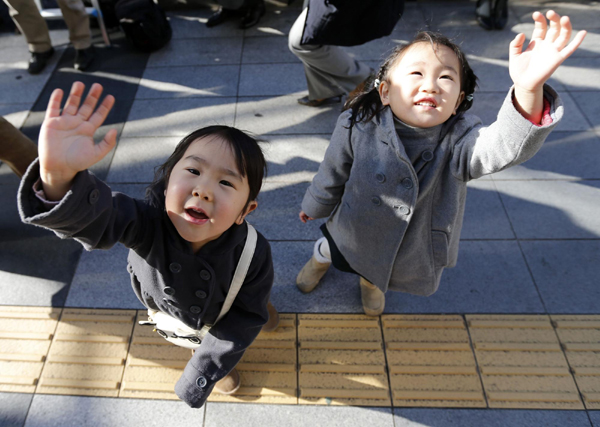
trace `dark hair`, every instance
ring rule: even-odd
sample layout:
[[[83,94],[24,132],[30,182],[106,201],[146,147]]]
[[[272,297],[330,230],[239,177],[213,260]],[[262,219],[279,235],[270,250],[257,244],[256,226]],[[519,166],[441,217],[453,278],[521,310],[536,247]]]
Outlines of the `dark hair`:
[[[352,109],[351,126],[358,122],[371,120],[376,115],[385,108],[381,102],[378,89],[373,83],[376,78],[379,82],[388,81],[390,71],[397,62],[408,49],[418,43],[427,42],[431,44],[434,50],[436,45],[441,45],[450,48],[456,55],[459,61],[460,67],[460,75],[461,89],[465,94],[465,98],[459,106],[457,111],[458,113],[466,111],[472,106],[473,102],[472,95],[477,85],[477,78],[467,61],[466,57],[459,46],[446,37],[439,33],[427,31],[419,31],[411,42],[396,47],[383,63],[371,82],[365,85],[365,90],[348,99],[345,104],[343,110]]]
[[[171,155],[162,165],[156,168],[153,182],[146,188],[146,200],[157,207],[164,208],[164,191],[167,187],[170,175],[174,167],[181,159],[188,148],[195,141],[210,136],[217,136],[227,143],[234,153],[236,164],[238,171],[243,177],[247,177],[250,191],[249,196],[243,210],[245,211],[249,203],[257,198],[261,188],[263,180],[267,173],[267,165],[262,151],[258,143],[258,139],[241,130],[229,126],[215,125],[202,128],[192,132],[186,136],[180,141]]]

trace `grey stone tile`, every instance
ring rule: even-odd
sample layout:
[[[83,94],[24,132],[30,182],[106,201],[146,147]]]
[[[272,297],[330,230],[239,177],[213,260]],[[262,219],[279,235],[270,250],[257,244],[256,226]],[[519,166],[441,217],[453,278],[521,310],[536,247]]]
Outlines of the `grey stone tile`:
[[[25,427],[47,427],[80,426],[110,427],[119,426],[137,427],[162,426],[203,425],[204,409],[190,409],[185,403],[178,401],[152,400],[117,398],[105,398],[74,396],[42,395],[38,394],[34,397]]]
[[[282,7],[277,5],[266,3],[266,13],[261,19],[258,25],[244,31],[244,35],[246,38],[245,42],[247,43],[249,37],[266,36],[268,35],[277,36],[287,39],[290,30],[293,24],[301,13],[302,1],[294,1],[291,5]]]
[[[205,418],[205,427],[235,426],[258,427],[277,427],[281,426],[292,427],[309,426],[346,427],[371,425],[381,427],[393,427],[393,419],[390,408],[328,406],[308,405],[254,405],[231,403],[227,404],[208,402]]]
[[[549,313],[589,313],[600,314],[600,308],[598,302],[600,295],[600,290],[598,286],[598,278],[600,274],[600,266],[597,261],[600,256],[600,240],[566,240],[564,241],[522,241],[521,245],[546,308]]]
[[[594,18],[600,11],[600,7],[596,2],[576,1],[545,1],[536,3],[524,2],[514,2],[511,7],[520,20],[525,21],[531,20],[532,13],[537,10],[544,14],[549,10],[553,10],[560,15],[566,15],[570,17],[573,26],[576,30],[581,29],[587,29],[600,28],[598,20]]]
[[[235,19],[227,21],[220,25],[210,28],[206,27],[206,23],[208,19],[216,10],[206,7],[206,5],[194,4],[195,9],[199,7],[201,9],[187,10],[173,10],[166,13],[171,25],[173,33],[172,40],[185,39],[209,38],[232,37],[244,37],[244,31],[238,28],[239,22]],[[210,43],[210,40],[204,40],[200,43]]]
[[[16,103],[14,104],[0,104],[0,115],[14,126],[19,129],[24,123],[26,119],[30,109],[33,103]]]
[[[516,241],[461,241],[457,266],[444,271],[439,289],[436,293],[428,297],[422,297],[396,292],[387,292],[385,313],[541,313],[545,311],[541,302],[518,245]]]
[[[205,126],[217,124],[232,125],[235,111],[235,98],[222,97],[218,98],[197,98],[150,100],[137,100],[133,103],[128,120],[123,129],[122,138],[145,136],[184,136],[192,131]]]
[[[136,95],[136,99],[147,99],[170,98],[233,96],[237,96],[237,90],[239,71],[239,65],[220,65],[216,66],[163,67],[146,69]]]
[[[14,64],[0,64],[0,91],[2,94],[2,103],[34,103],[45,86],[58,62],[60,56],[64,51],[58,50],[50,60],[45,69],[38,75],[30,75],[27,71],[27,61]]]
[[[300,181],[310,182],[311,181],[324,157],[325,152],[329,144],[330,134],[324,134],[320,135],[281,135],[269,136],[261,146],[268,163],[268,173],[267,182],[275,182],[296,183]]]
[[[445,2],[434,2],[430,3],[423,3],[421,7],[423,12],[424,18],[428,24],[430,30],[439,31],[447,35],[451,32],[462,29],[477,29],[482,34],[487,34],[500,33],[500,31],[487,31],[479,27],[475,14],[475,5],[471,2],[453,2],[449,4]],[[509,28],[518,23],[515,15],[509,7],[509,16],[507,26]]]
[[[415,32],[419,30],[427,30],[427,24],[424,16],[422,4],[419,2],[410,3],[405,1],[404,8],[404,13],[396,25],[392,33],[392,37],[397,32]]]
[[[600,411],[588,411],[588,413],[592,422],[593,427],[599,427],[600,425]]]
[[[391,53],[394,48],[399,44],[412,39],[415,34],[411,32],[395,32],[390,36],[383,38],[377,39],[361,45],[345,48],[349,55],[359,61],[376,61],[381,64]]]
[[[515,232],[519,239],[539,239],[600,238],[600,217],[598,213],[598,200],[600,200],[600,181],[497,181],[496,185],[507,211]]]
[[[334,130],[337,119],[341,111],[341,104],[336,104],[315,108],[298,105],[297,100],[301,94],[290,96],[268,97],[251,97],[239,99],[237,107],[235,126],[241,129],[247,130],[259,135],[264,134],[331,134]]]
[[[88,76],[104,77],[104,73],[111,73],[111,70],[128,70],[129,73],[136,73],[132,70],[138,70],[138,75],[141,75],[141,71],[146,67],[150,54],[138,50],[127,40],[123,32],[112,32],[110,35],[112,45],[109,47],[98,42],[94,43],[95,51],[95,58],[89,69],[84,72],[74,70],[73,66],[75,55],[75,50],[72,46],[66,50],[59,63],[58,68],[82,78]]]
[[[71,307],[110,308],[133,309],[140,309],[144,308],[135,295],[131,287],[130,277],[127,271],[127,259],[128,249],[118,244],[109,250],[84,251],[81,257],[73,278],[66,305]],[[146,185],[113,185],[111,190],[122,192],[136,198],[143,198]]]
[[[271,295],[271,300],[277,309],[282,312],[317,313],[362,313],[358,276],[341,272],[332,267],[325,275],[319,285],[309,294],[302,293],[295,285],[296,278],[299,272],[312,255],[313,251],[314,241],[306,242],[276,242],[271,242],[275,275],[273,289]],[[318,228],[316,224],[310,224],[310,227]]]
[[[179,39],[171,40],[169,44],[152,54],[148,61],[147,67],[172,66],[210,65],[219,64],[239,64],[241,59],[242,38],[238,37],[219,37],[208,40],[192,39]]]
[[[171,155],[181,138],[175,137],[141,137],[139,138],[123,138],[119,140],[110,168],[107,178],[107,182],[126,183],[148,183],[152,181],[154,176],[154,169],[165,161]]]
[[[275,36],[259,36],[255,37],[249,37],[244,40],[242,59],[242,63],[247,64],[284,63],[298,63],[302,62],[296,56],[292,54],[288,47],[287,37]]]
[[[322,236],[318,227],[325,219],[313,221],[309,224],[302,223],[299,219],[302,199],[309,184],[308,182],[292,183],[267,182],[263,187],[258,197],[259,208],[248,216],[248,221],[254,225],[268,240],[316,240]]]
[[[307,91],[306,80],[302,63],[263,64],[246,64],[242,65],[240,79],[239,92],[239,96],[255,96],[286,95],[300,92]]]
[[[82,248],[77,242],[60,240],[48,232],[39,233],[38,236],[19,237],[18,239],[0,238],[0,304],[7,305],[52,306],[57,307],[64,306],[67,294]],[[10,231],[15,234],[24,229],[20,226],[15,226]],[[32,233],[28,229],[25,233]]]
[[[0,64],[9,64],[23,66],[26,68],[30,57],[30,55],[25,37],[21,35],[3,33],[0,39],[0,50],[2,54],[0,58]],[[50,36],[55,50],[58,48],[62,48],[62,45],[69,43],[68,38],[68,32],[65,28],[64,30],[50,30]],[[57,61],[57,57],[61,56],[56,54],[49,63],[50,72]]]
[[[600,105],[599,98],[596,96],[600,95],[600,90],[595,92],[572,92],[572,95],[585,116],[588,119],[592,126],[596,131],[600,131]]]
[[[507,31],[487,31],[477,26],[470,28],[463,28],[459,27],[444,29],[441,32],[452,39],[451,40],[459,45],[465,54],[479,57],[501,59],[508,59],[509,55],[509,44],[519,32],[527,32],[527,27],[521,24]],[[482,39],[486,42],[481,42]]]
[[[499,196],[492,181],[488,180],[477,180],[469,182],[463,227],[461,234],[461,239],[514,239],[514,235]]]
[[[32,394],[12,393],[0,393],[0,425],[4,427],[22,427],[24,424],[33,395]]]
[[[596,91],[600,91],[600,58],[568,58],[556,71],[553,76],[562,83],[570,92],[582,92],[586,93]],[[582,94],[574,94],[577,102]]]
[[[600,136],[592,132],[563,132],[559,130],[551,133],[538,153],[531,159],[524,163],[493,175],[494,180],[519,179],[517,180],[534,179],[600,179],[600,171],[598,167],[600,163]]]
[[[403,409],[395,408],[394,413],[395,427],[419,427],[423,426],[434,427],[474,427],[478,426],[495,427],[530,427],[534,426],[557,427],[591,427],[584,411],[523,410],[495,410],[485,409],[481,410],[467,409]]]
[[[583,58],[587,57],[596,58],[600,56],[600,29],[590,29],[590,27],[585,27],[581,26],[579,22],[572,21],[574,25],[577,25],[573,34],[580,30],[585,29],[587,30],[587,34],[584,40],[577,50],[572,54],[571,58]]]

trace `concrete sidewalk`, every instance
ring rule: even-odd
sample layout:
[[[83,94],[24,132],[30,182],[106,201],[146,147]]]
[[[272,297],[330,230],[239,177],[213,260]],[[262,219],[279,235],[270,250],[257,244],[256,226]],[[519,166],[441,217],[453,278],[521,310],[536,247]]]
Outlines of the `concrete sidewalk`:
[[[116,45],[109,49],[97,42],[99,61],[89,74],[72,70],[73,49],[67,48],[67,30],[52,30],[52,43],[60,48],[47,69],[38,77],[26,74],[28,51],[23,37],[0,33],[0,113],[35,140],[50,92],[56,87],[69,88],[73,81],[100,82],[118,101],[101,133],[115,126],[119,131],[118,147],[93,170],[114,189],[140,198],[153,175],[153,168],[164,161],[181,137],[199,126],[217,123],[233,125],[265,137],[270,174],[259,198],[260,208],[248,218],[271,242],[276,272],[272,301],[282,313],[362,313],[357,277],[331,270],[320,286],[308,296],[300,293],[294,285],[295,276],[308,257],[322,220],[304,226],[297,218],[300,201],[325,152],[340,106],[309,108],[298,105],[295,99],[307,94],[302,64],[287,50],[287,33],[300,11],[301,1],[290,4],[267,3],[267,13],[258,26],[243,32],[232,22],[208,30],[204,24],[211,12],[209,8],[169,12],[174,38],[166,48],[147,56],[130,51],[118,33],[112,33]],[[508,44],[519,31],[531,36],[531,12],[551,9],[570,16],[575,29],[587,29],[589,34],[580,48],[558,71],[549,83],[559,91],[565,105],[565,119],[532,161],[470,184],[458,266],[445,272],[439,292],[427,298],[388,293],[385,314],[528,315],[600,315],[600,67],[600,2],[510,1],[509,25],[504,31],[487,32],[476,26],[473,1],[421,1],[407,3],[405,14],[391,36],[348,50],[374,68],[397,42],[409,40],[417,29],[439,30],[460,40],[480,81],[473,112],[491,124],[511,82],[508,73]],[[363,426],[573,426],[600,427],[600,411],[584,410],[415,408],[225,403],[209,402],[202,410],[191,410],[178,401],[0,392],[0,426],[52,426],[75,425],[106,426],[193,425],[216,426]],[[19,223],[15,198],[18,182],[5,164],[0,169],[0,305],[93,309],[142,309],[130,288],[124,248],[85,253],[76,242],[58,240],[53,234]],[[600,368],[600,351],[586,352],[586,366]]]

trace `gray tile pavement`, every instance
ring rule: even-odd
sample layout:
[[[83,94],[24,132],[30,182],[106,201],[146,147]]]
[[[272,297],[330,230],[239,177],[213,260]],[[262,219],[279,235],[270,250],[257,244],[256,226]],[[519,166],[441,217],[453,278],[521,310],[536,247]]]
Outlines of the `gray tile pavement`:
[[[301,10],[301,0],[290,4],[268,2],[267,13],[256,27],[240,31],[235,20],[209,30],[204,24],[213,10],[207,6],[168,12],[175,34],[169,46],[149,56],[119,47],[124,37],[115,32],[116,49],[98,47],[100,62],[89,74],[72,71],[73,49],[64,50],[68,37],[65,29],[50,32],[58,51],[44,74],[30,77],[25,70],[28,56],[22,37],[0,33],[0,113],[35,139],[49,94],[55,86],[68,87],[74,79],[102,82],[116,92],[118,103],[100,134],[112,126],[120,131],[118,146],[94,171],[116,189],[141,198],[156,166],[163,162],[183,135],[208,124],[229,124],[262,136],[270,172],[259,199],[259,209],[248,218],[272,243],[275,273],[272,301],[281,312],[361,313],[360,295],[357,277],[331,269],[313,293],[303,295],[294,284],[297,273],[310,256],[322,219],[305,225],[298,220],[299,203],[324,154],[342,104],[316,108],[299,106],[295,100],[307,93],[302,65],[287,49],[287,33]],[[576,28],[589,28],[591,33],[575,56],[566,61],[549,83],[559,91],[565,103],[565,119],[534,158],[518,167],[470,183],[458,264],[444,273],[439,291],[429,298],[388,292],[385,313],[600,313],[598,287],[600,244],[599,185],[600,137],[600,28],[597,4],[583,1],[563,2],[529,0],[511,1],[508,27],[503,31],[486,32],[478,27],[473,16],[473,1],[407,1],[404,17],[389,37],[347,50],[373,68],[378,66],[382,55],[396,43],[410,39],[416,29],[441,29],[461,43],[481,81],[472,112],[491,124],[511,82],[507,69],[508,42],[521,30],[529,36],[531,12],[539,7],[569,13]],[[192,411],[179,402],[39,395],[0,393],[0,425],[48,426],[59,425],[235,425],[284,425],[471,426],[591,426],[591,422],[600,427],[599,411],[562,411],[414,409],[228,404],[208,403],[205,410]],[[69,307],[142,308],[130,288],[124,247],[87,253],[76,242],[60,240],[47,232],[19,223],[15,200],[18,181],[3,164],[0,168],[0,304]]]

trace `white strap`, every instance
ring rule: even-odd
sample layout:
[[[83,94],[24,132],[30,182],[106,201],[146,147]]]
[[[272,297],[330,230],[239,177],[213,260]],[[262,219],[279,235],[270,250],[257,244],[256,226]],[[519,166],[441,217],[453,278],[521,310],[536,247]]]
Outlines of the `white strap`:
[[[244,281],[253,257],[256,246],[257,238],[257,233],[255,229],[251,224],[247,223],[248,233],[245,245],[236,269],[226,298],[224,302],[220,313],[215,322],[216,324],[229,311]]]

